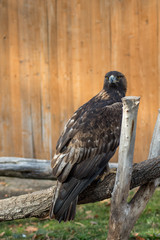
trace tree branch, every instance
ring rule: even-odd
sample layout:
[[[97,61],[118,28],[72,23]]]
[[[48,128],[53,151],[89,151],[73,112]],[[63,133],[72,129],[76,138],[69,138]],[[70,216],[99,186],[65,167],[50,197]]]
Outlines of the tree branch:
[[[119,197],[118,191],[115,193],[115,190],[112,198],[112,202],[116,203],[112,206],[112,203],[111,205],[111,212],[109,229],[108,240],[113,240],[120,239],[127,240],[132,229],[137,220],[144,209],[145,209],[146,205],[153,194],[160,181],[160,178],[159,178],[152,181],[142,185],[140,187],[134,196],[128,204],[126,200],[126,195],[122,192],[123,197]],[[160,153],[160,110],[159,113],[155,127],[150,148],[149,158],[150,157],[157,157]],[[127,173],[131,171],[130,170],[126,168],[122,168],[121,172],[118,174],[122,174],[122,180],[124,175],[128,176],[127,175]],[[128,123],[124,126],[123,130],[123,123],[122,126],[122,130],[120,144],[120,149],[121,147],[121,140],[123,140],[122,135],[123,131],[126,132],[125,128],[127,128]],[[123,165],[125,165],[125,160],[129,161],[129,154],[127,154],[127,158],[124,158]],[[127,179],[129,178],[125,178],[125,182],[129,182],[131,181]],[[119,181],[119,185],[123,185],[123,181]],[[126,188],[122,191],[127,191],[128,186],[126,186]],[[123,110],[123,117],[125,117],[125,113]],[[124,152],[127,152],[128,149],[124,149]],[[121,165],[121,156],[119,160],[120,162]],[[124,146],[124,144],[122,144],[122,149]],[[116,183],[115,185],[115,189],[117,187]],[[128,140],[125,140],[125,145],[127,141]],[[114,194],[116,194],[115,197],[114,199]],[[119,177],[117,173],[117,178]],[[118,165],[118,169],[119,171],[119,167]],[[123,224],[125,221],[125,225]]]
[[[9,199],[0,200],[0,221],[5,221],[9,220],[26,218],[33,217],[41,217],[48,216],[49,210],[51,204],[53,192],[56,186],[52,186],[54,187],[45,190],[39,191],[30,194],[20,195],[22,196],[7,198]],[[111,173],[105,177],[103,181],[97,180],[92,183],[84,192],[80,194],[79,199],[79,204],[99,201],[110,197],[114,186],[115,178],[115,174]],[[147,160],[137,164],[133,164],[133,170],[131,184],[131,188],[137,187],[150,181],[156,178],[160,177],[160,155],[158,158]]]
[[[131,209],[131,215],[132,217],[130,225],[128,230],[131,231],[132,228],[142,212],[145,208],[148,202],[152,196],[155,190],[159,184],[160,182],[160,178],[158,178],[153,181],[141,186],[133,198],[130,203]],[[153,134],[152,139],[150,146],[150,149],[148,158],[152,158],[157,157],[160,153],[160,109],[159,109],[156,123]]]
[[[38,179],[46,179],[51,180],[55,179],[52,173],[51,162],[50,160],[34,159],[28,158],[8,157],[0,157],[0,176],[15,177],[19,178]],[[112,168],[118,167],[117,166],[118,164],[116,163],[109,163],[109,167]]]
[[[27,158],[7,157],[0,157],[0,176],[5,176],[23,178],[42,179],[50,179],[50,180],[54,179],[52,172],[51,165],[51,161],[47,160],[35,159]]]

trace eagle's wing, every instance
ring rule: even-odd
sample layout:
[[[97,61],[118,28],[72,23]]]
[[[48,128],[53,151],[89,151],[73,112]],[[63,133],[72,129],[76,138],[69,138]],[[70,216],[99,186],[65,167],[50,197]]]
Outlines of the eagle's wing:
[[[59,221],[63,220],[65,221],[74,219],[78,195],[99,175],[115,152],[116,149],[119,144],[120,133],[122,114],[122,103],[116,103],[111,105],[89,109],[85,112],[85,108],[79,109],[68,122],[65,129],[60,138],[57,145],[57,150],[52,162],[53,174],[58,178],[57,187],[54,196],[52,206],[50,210],[50,216],[51,218],[55,217]]]
[[[56,153],[52,161],[53,174],[57,177],[59,181],[63,182],[67,179],[72,169],[72,175],[79,179],[80,179],[93,174],[99,166],[103,165],[102,160],[107,163],[114,153],[116,149],[119,144],[120,131],[122,114],[122,103],[121,102],[100,108],[97,108],[93,110],[86,111],[82,108],[78,109],[76,113],[73,116],[68,122],[57,144]],[[102,159],[105,157],[105,160]]]

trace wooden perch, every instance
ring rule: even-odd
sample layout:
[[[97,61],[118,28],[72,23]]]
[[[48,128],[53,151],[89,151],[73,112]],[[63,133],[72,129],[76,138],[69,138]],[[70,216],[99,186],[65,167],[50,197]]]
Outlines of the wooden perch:
[[[46,179],[51,180],[55,179],[53,176],[51,166],[51,162],[50,160],[34,159],[28,158],[8,157],[0,157],[0,176],[4,176],[21,178],[38,179]],[[109,167],[112,168],[117,168],[118,163],[109,163]]]
[[[118,167],[117,171],[115,184],[112,196],[111,205],[110,217],[109,224],[108,240],[118,240],[116,239],[127,240],[128,238],[128,228],[130,224],[130,218],[133,216],[130,216],[130,206],[127,202],[128,195],[129,191],[132,174],[132,167],[134,148],[136,129],[137,115],[140,98],[138,97],[126,97],[122,99],[123,105],[123,113],[121,133],[119,150]]]
[[[160,155],[160,108],[158,111],[158,115],[156,123],[153,134],[152,140],[150,146],[149,154],[148,159],[154,158]]]
[[[27,158],[7,157],[0,157],[0,176],[5,176],[23,178],[42,179],[50,179],[50,180],[54,179],[53,176],[51,166],[51,162],[48,160],[33,159]]]
[[[33,217],[43,217],[48,215],[53,193],[55,186],[46,190],[38,191],[30,194],[20,195],[22,196],[7,198],[9,199],[0,200],[0,221],[5,221],[9,220],[26,218]],[[115,178],[115,174],[112,173],[106,176],[102,182],[98,181],[94,181],[84,192],[80,194],[79,199],[79,204],[99,201],[110,197],[114,186]],[[133,170],[131,184],[130,188],[136,187],[146,183],[156,178],[160,177],[160,155],[158,158],[152,159],[133,165]]]
[[[146,184],[142,184],[134,196],[128,204],[127,200],[131,178],[132,166],[133,150],[134,146],[135,130],[132,123],[136,117],[136,109],[135,112],[133,107],[134,101],[129,103],[129,99],[126,98],[122,101],[124,102],[123,109],[123,115],[121,135],[119,153],[119,159],[115,185],[113,192],[112,200],[111,205],[111,212],[110,216],[109,227],[108,240],[127,240],[132,229],[137,220],[144,209],[147,203],[152,196],[154,192],[160,181],[160,178],[150,182]],[[157,157],[160,152],[160,110],[155,127],[151,144],[150,149],[149,157]]]
[[[130,225],[128,229],[129,232],[129,234],[132,229],[140,215],[142,213],[153,194],[160,182],[160,178],[158,178],[153,181],[141,186],[140,187],[137,192],[133,198],[130,203],[131,209],[130,214],[132,217],[130,221]],[[160,151],[160,111],[159,109],[157,119],[153,134],[152,140],[151,142],[149,154],[149,158],[152,157],[156,157],[159,155]]]

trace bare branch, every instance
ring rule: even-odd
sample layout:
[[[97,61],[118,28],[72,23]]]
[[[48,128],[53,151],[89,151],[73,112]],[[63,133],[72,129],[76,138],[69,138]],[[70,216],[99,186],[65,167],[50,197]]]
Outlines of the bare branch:
[[[131,230],[134,225],[136,221],[139,217],[142,212],[145,208],[148,202],[152,196],[156,188],[159,184],[160,180],[160,178],[159,178],[142,186],[141,186],[133,198],[130,203],[131,209],[132,221],[129,229]],[[149,153],[149,158],[157,157],[160,153],[160,109],[159,111],[156,123],[154,130]]]
[[[0,157],[0,176],[5,176],[23,178],[42,179],[54,179],[53,176],[51,167],[51,163],[49,160],[33,159],[27,158],[7,157]]]
[[[110,219],[114,221],[110,222],[110,229],[111,231],[109,232],[108,239],[124,239],[122,240],[128,239],[130,233],[135,223],[146,206],[146,205],[153,194],[160,181],[160,178],[159,178],[149,182],[147,184],[143,184],[132,199],[129,204],[126,201],[126,197],[124,197],[124,202],[122,197],[121,199],[122,201],[118,203],[121,205],[121,209],[119,211],[119,206],[115,205],[113,211],[115,215],[111,215]],[[155,127],[151,144],[150,149],[149,157],[157,157],[160,152],[160,110],[159,113]],[[125,182],[128,182],[128,179],[126,178]],[[127,172],[129,170],[125,168]],[[126,191],[126,188],[122,190]],[[125,222],[125,224],[121,223]],[[128,188],[128,186],[125,187]]]
[[[155,158],[160,155],[160,108],[158,111],[158,115],[154,130],[151,143],[150,146],[149,154],[148,159]]]
[[[55,179],[52,173],[51,162],[50,160],[34,159],[28,158],[8,157],[0,157],[0,176],[15,177],[20,178],[39,179],[47,179],[51,180]],[[117,168],[118,163],[109,163],[109,167],[112,168]]]
[[[122,240],[128,239],[127,233],[129,221],[128,216],[129,216],[130,208],[127,202],[128,194],[129,192],[132,173],[132,167],[134,148],[136,130],[137,114],[140,98],[138,97],[126,97],[122,99],[123,105],[123,113],[121,133],[120,142],[119,152],[118,167],[116,176],[116,180],[112,196],[111,205],[110,218],[109,225],[108,240],[124,239]]]

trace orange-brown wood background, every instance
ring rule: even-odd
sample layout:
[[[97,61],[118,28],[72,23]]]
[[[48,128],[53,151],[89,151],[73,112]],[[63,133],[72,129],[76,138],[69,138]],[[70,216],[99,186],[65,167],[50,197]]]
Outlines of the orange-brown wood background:
[[[128,80],[128,90],[127,95],[134,95],[141,96],[141,101],[139,109],[135,153],[135,161],[140,161],[147,158],[150,142],[160,102],[160,1],[156,0],[0,0],[0,156],[19,156],[49,159],[53,156],[57,139],[66,121],[78,107],[95,95],[102,87],[105,73],[111,70],[117,70],[123,72]]]

